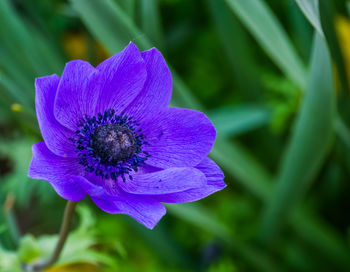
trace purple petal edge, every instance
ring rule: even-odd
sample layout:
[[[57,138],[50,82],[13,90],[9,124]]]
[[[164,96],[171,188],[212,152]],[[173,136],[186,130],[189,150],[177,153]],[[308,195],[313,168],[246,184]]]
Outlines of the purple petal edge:
[[[160,201],[166,203],[180,203],[197,201],[225,188],[227,185],[223,182],[224,175],[220,168],[215,164],[215,162],[208,158],[205,158],[201,163],[196,166],[196,168],[203,172],[207,179],[207,184],[201,187],[188,190],[181,192],[169,194],[164,194],[155,197]]]
[[[125,112],[136,120],[140,122],[155,114],[168,106],[172,95],[172,79],[170,71],[161,53],[155,48],[140,53],[145,62],[145,66],[147,71],[147,78],[142,90],[132,102],[125,110]]]
[[[79,167],[78,160],[73,158],[66,158],[60,157],[52,153],[47,147],[44,142],[40,142],[33,145],[32,149],[33,153],[33,157],[29,167],[28,176],[34,179],[40,179],[48,181],[59,195],[66,200],[77,201],[82,200],[86,195],[86,191],[79,185],[79,181],[74,175],[81,175],[81,168]]]
[[[55,118],[53,113],[54,101],[56,94],[57,87],[60,79],[57,75],[45,76],[47,77],[36,78],[35,83],[36,94],[35,99],[36,112],[40,129],[44,140],[48,148],[54,153],[59,156],[76,157],[75,148],[69,138],[73,136],[73,132],[60,124]]]

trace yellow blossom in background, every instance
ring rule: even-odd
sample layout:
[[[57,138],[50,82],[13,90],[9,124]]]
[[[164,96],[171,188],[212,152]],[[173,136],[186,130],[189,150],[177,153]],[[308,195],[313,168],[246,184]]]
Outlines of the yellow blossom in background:
[[[87,60],[90,53],[93,58],[93,62],[94,60],[97,64],[110,56],[107,51],[102,45],[98,43],[91,39],[91,44],[89,44],[87,36],[82,33],[76,32],[72,32],[66,34],[63,38],[63,45],[65,52],[70,59],[76,59]]]
[[[78,33],[69,33],[67,34],[66,34],[63,40],[63,42],[64,48],[66,53],[70,59],[79,59],[86,60],[87,56],[87,49],[86,40],[84,36],[82,34]]]
[[[350,21],[349,19],[342,16],[338,16],[336,19],[336,28],[339,40],[339,42],[343,56],[346,69],[349,86],[350,89]]]
[[[19,104],[15,103],[11,105],[11,110],[14,112],[21,112],[22,110],[22,106]]]

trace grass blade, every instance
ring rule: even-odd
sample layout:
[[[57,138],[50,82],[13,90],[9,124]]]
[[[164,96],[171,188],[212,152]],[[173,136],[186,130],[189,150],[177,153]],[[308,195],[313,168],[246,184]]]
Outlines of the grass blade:
[[[322,164],[328,149],[334,131],[335,115],[335,93],[332,75],[332,69],[331,62],[327,47],[321,36],[316,35],[314,44],[310,75],[308,81],[308,86],[300,112],[296,122],[294,131],[284,157],[277,179],[277,187],[271,200],[267,206],[263,218],[261,232],[261,237],[263,241],[270,242],[276,235],[284,223],[289,217],[291,213],[302,199]]]
[[[12,50],[14,56],[18,56],[25,64],[27,61],[31,68],[34,72],[34,74],[45,75],[48,69],[40,54],[40,53],[37,49],[37,43],[35,39],[31,36],[23,22],[15,12],[12,6],[8,0],[0,1],[0,35],[7,47]]]
[[[229,229],[223,224],[219,221],[213,218],[213,214],[198,204],[190,203],[184,204],[167,204],[167,210],[179,218],[188,222],[213,234],[217,237],[222,239],[230,248],[236,252],[244,259],[253,267],[258,271],[264,271],[268,272],[277,271],[281,271],[281,267],[277,268],[270,258],[266,256],[262,252],[252,248],[236,239],[232,235]]]
[[[119,0],[117,1],[120,6],[125,12],[131,20],[134,20],[135,18],[136,4],[136,0]]]
[[[218,132],[218,137],[229,137],[236,136],[241,134],[255,129],[267,124],[270,119],[270,115],[268,110],[260,106],[254,105],[242,105],[234,107],[228,107],[218,108],[208,113],[209,118],[213,123]]]
[[[114,53],[122,50],[128,43],[130,41],[134,42],[143,49],[149,49],[151,46],[149,39],[139,30],[137,28],[130,19],[116,3],[110,0],[95,1],[93,0],[71,0],[73,7],[76,10],[83,21],[97,39],[106,47],[109,52]],[[104,18],[100,18],[102,14]]]
[[[350,266],[349,247],[345,242],[343,237],[334,232],[327,226],[326,222],[324,222],[315,217],[314,215],[307,211],[308,212],[304,212],[304,216],[301,215],[301,213],[294,213],[292,217],[293,219],[293,225],[294,231],[296,231],[301,238],[311,245],[311,246],[315,251],[320,253],[325,258],[336,265],[340,270],[338,271],[346,271],[350,270]]]
[[[162,26],[159,12],[158,7],[158,0],[142,0],[140,1],[141,11],[141,28],[142,30],[147,36],[155,45],[156,47],[160,49],[162,48],[164,43],[162,31]]]
[[[319,33],[323,37],[323,33],[320,21],[319,10],[318,5],[319,7],[319,3],[318,0],[295,0],[297,4],[306,17],[312,25]]]
[[[247,38],[247,34],[229,9],[224,1],[208,0],[208,9],[211,14],[224,50],[228,59],[232,72],[234,82],[247,98],[251,100],[260,100],[262,92],[259,80],[259,72],[256,68],[258,66],[253,56],[252,50]],[[238,39],[235,37],[241,37]]]
[[[284,73],[301,88],[305,87],[305,68],[300,58],[296,52],[289,38],[274,15],[265,3],[261,0],[247,0],[243,1],[231,0],[226,0],[228,5],[236,15],[249,30],[266,52]]]

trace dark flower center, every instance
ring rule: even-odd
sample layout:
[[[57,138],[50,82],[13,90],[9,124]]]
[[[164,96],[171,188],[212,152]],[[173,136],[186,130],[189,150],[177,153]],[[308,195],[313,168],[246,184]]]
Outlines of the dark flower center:
[[[102,162],[107,163],[113,164],[119,162],[124,162],[131,158],[136,151],[137,148],[136,143],[136,139],[133,132],[129,128],[114,124],[106,124],[98,127],[92,136],[92,146],[95,156],[100,157]]]
[[[84,167],[86,172],[93,173],[97,176],[107,179],[117,180],[120,178],[125,182],[127,178],[132,179],[132,172],[137,172],[139,168],[143,166],[145,162],[150,155],[146,152],[142,150],[143,146],[148,144],[143,134],[139,124],[130,116],[123,114],[117,115],[113,109],[107,109],[107,110],[92,117],[85,115],[78,127],[72,140],[76,147],[79,159],[79,163]]]

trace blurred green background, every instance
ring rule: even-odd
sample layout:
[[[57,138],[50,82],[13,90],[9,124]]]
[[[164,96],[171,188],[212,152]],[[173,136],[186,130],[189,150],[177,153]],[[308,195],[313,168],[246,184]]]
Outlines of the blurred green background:
[[[34,109],[34,77],[56,73],[60,75],[66,62],[72,59],[84,59],[95,65],[119,51],[131,40],[144,50],[155,46],[162,52],[170,66],[174,80],[173,106],[192,108],[204,111],[214,123],[218,132],[217,141],[210,155],[224,170],[228,188],[196,203],[167,205],[168,213],[154,230],[150,231],[124,215],[110,215],[98,210],[87,198],[80,204],[73,231],[59,264],[46,271],[146,271],[208,271],[212,272],[251,271],[350,271],[350,130],[350,3],[346,1],[315,0],[71,0],[0,0],[0,272],[21,272],[21,262],[33,262],[48,255],[53,250],[65,203],[46,182],[30,180],[27,176],[32,144],[41,140]]]

